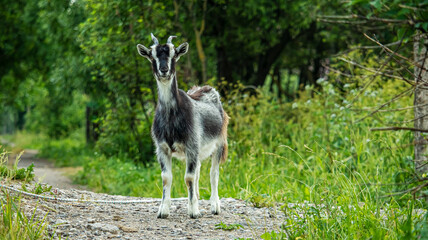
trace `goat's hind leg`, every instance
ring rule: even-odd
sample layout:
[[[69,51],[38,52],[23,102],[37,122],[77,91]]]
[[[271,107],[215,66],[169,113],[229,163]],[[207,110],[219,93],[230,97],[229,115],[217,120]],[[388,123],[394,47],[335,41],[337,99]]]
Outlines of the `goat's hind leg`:
[[[211,212],[214,214],[220,214],[221,210],[221,205],[218,194],[219,169],[220,159],[224,150],[222,145],[218,147],[218,149],[213,153],[212,158],[212,165],[210,171],[211,192],[211,196],[210,200],[211,204]]]
[[[157,149],[157,155],[158,161],[160,164],[162,172],[161,175],[162,175],[163,189],[162,201],[157,215],[158,218],[166,218],[168,217],[170,213],[171,199],[171,188],[173,176],[172,173],[172,168],[171,153],[168,147],[164,147],[162,150],[162,147]]]
[[[187,186],[188,190],[188,213],[189,217],[194,218],[198,218],[200,217],[200,213],[198,207],[198,199],[196,191],[197,191],[196,187],[197,185],[196,181],[197,179],[196,174],[197,176],[198,161],[199,161],[197,153],[191,151],[187,151],[186,154],[186,165],[185,182]]]
[[[196,196],[198,200],[200,199],[199,190],[199,181],[200,175],[201,161],[197,161],[196,173],[195,180],[195,188]]]

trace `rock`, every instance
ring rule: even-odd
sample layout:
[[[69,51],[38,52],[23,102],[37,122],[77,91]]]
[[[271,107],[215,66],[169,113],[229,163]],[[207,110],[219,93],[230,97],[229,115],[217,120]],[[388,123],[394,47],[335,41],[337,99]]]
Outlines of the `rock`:
[[[119,230],[120,229],[124,232],[138,232],[138,229],[132,227],[124,226],[119,226]]]
[[[109,224],[97,223],[93,223],[95,224],[90,224],[89,223],[88,228],[92,230],[105,232],[116,233],[120,230],[119,229],[117,226]]]
[[[68,224],[68,221],[62,219],[58,219],[55,221],[55,225],[63,225]]]

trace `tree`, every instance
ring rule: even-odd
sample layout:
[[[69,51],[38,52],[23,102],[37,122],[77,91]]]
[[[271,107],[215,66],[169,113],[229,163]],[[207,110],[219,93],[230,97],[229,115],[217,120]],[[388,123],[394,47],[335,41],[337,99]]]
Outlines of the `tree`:
[[[414,125],[415,129],[428,130],[428,107],[427,109],[428,101],[428,57],[427,53],[428,47],[428,34],[426,33],[416,32],[414,39],[414,71],[416,87],[415,86],[414,107],[415,121]],[[428,172],[428,139],[426,133],[419,131],[415,131],[415,169],[421,175]]]

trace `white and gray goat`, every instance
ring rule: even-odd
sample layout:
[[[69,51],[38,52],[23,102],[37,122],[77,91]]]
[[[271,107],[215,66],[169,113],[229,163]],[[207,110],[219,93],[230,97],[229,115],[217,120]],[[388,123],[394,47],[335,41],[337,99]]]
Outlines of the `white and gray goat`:
[[[226,161],[228,149],[227,144],[227,127],[229,117],[223,109],[218,92],[210,86],[194,87],[186,93],[177,86],[175,65],[181,56],[187,53],[190,44],[186,42],[176,48],[172,43],[173,36],[169,37],[166,44],[160,44],[155,36],[151,34],[153,45],[149,48],[138,43],[137,48],[140,55],[148,59],[152,65],[152,70],[158,86],[158,100],[152,130],[152,137],[156,146],[157,159],[162,170],[163,192],[162,201],[158,213],[158,218],[166,218],[170,215],[172,174],[172,156],[186,161],[186,171],[184,179],[188,189],[188,215],[192,218],[198,218],[200,214],[198,206],[199,190],[199,178],[201,161],[211,156],[212,162],[210,175],[211,185],[211,213],[220,214],[220,202],[218,194],[219,164]]]

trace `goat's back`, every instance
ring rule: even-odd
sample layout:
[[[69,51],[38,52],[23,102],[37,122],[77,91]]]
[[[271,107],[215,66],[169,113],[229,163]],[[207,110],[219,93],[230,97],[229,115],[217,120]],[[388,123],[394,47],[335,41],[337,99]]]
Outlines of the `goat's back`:
[[[218,93],[213,87],[206,85],[201,87],[197,86],[192,87],[187,93],[189,97],[197,101],[200,101],[208,103],[220,104],[220,97]]]

